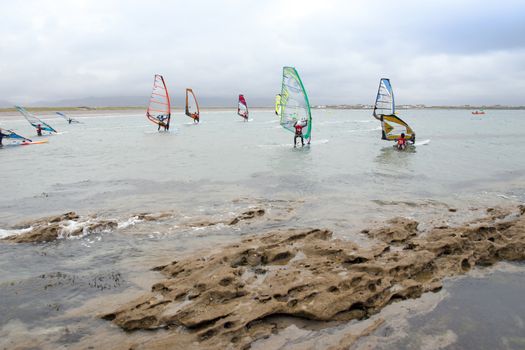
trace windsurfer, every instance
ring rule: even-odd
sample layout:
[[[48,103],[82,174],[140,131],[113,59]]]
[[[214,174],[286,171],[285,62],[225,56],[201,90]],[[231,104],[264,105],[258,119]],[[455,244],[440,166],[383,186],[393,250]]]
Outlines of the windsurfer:
[[[68,118],[68,123],[71,124],[72,123],[72,119],[70,118]]]
[[[397,144],[396,146],[398,150],[404,150],[406,148],[406,144],[407,140],[406,140],[404,132],[403,134],[402,132],[399,139],[397,139]]]
[[[9,136],[6,134],[4,134],[2,129],[0,127],[0,146],[3,146],[2,142],[3,138]]]
[[[161,126],[166,132],[169,128],[168,123],[167,125],[165,121],[167,118],[167,116],[163,115],[161,115],[156,118],[159,120],[158,127],[158,131],[162,130],[161,129]]]
[[[307,123],[306,120],[304,126],[303,123],[299,123],[297,120],[294,125],[295,132],[294,141],[294,149],[297,145],[297,138],[299,138],[301,139],[302,147],[304,147],[304,139],[302,131],[303,127],[305,127]]]
[[[193,120],[194,118],[194,123],[199,123],[199,115],[195,113],[193,115],[192,113]]]
[[[36,129],[37,133],[38,136],[42,136],[42,129],[41,124],[38,124]]]

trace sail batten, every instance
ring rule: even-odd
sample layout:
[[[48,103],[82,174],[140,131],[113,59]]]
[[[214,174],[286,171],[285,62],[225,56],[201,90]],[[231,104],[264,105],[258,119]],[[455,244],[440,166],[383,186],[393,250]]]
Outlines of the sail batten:
[[[293,67],[283,67],[282,87],[280,97],[278,114],[280,117],[280,123],[282,127],[291,132],[295,133],[295,127],[296,123],[300,123],[304,126],[303,136],[307,139],[311,138],[312,124],[311,111],[308,96],[297,70]]]
[[[146,115],[149,120],[160,127],[164,127],[167,131],[169,129],[171,117],[171,106],[170,99],[166,85],[163,76],[157,74],[154,76],[153,89],[150,98]],[[162,108],[163,105],[166,108]]]
[[[41,129],[45,131],[52,132],[56,132],[54,133],[58,132],[48,124],[44,122],[37,117],[30,113],[24,108],[20,106],[15,106],[15,107],[25,118],[34,128],[38,128],[38,125],[40,125]]]

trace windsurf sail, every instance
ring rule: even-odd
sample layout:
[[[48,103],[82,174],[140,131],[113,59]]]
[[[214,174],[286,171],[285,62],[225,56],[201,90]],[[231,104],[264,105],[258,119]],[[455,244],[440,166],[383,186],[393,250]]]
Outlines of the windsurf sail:
[[[295,123],[301,123],[303,127],[303,135],[308,141],[311,137],[312,125],[312,120],[310,106],[307,94],[298,73],[294,67],[283,67],[283,73],[281,94],[280,101],[280,122],[281,126],[293,133],[295,133]]]
[[[409,125],[395,114],[395,106],[393,90],[389,79],[383,78],[380,81],[373,112],[373,116],[377,119],[381,121],[382,131],[382,139],[387,140],[394,141],[401,137],[401,133],[404,133],[407,140],[415,141],[415,134]]]
[[[186,90],[186,101],[185,114],[190,117],[197,121],[199,121],[200,117],[200,112],[197,100],[195,95],[192,89],[188,88]]]
[[[146,115],[149,120],[160,127],[162,126],[167,130],[169,130],[171,115],[171,110],[170,99],[169,95],[163,76],[156,74],[154,77],[153,89],[152,90]]]
[[[14,106],[25,118],[33,127],[38,128],[38,125],[40,125],[42,130],[50,132],[54,132],[56,133],[57,131],[49,125],[30,113],[22,107],[18,106]]]
[[[18,134],[11,130],[4,129],[0,129],[0,131],[4,136],[6,138],[12,139],[29,142],[32,142],[32,140],[22,136]]]
[[[240,94],[239,96],[238,103],[238,115],[244,118],[244,119],[248,119],[248,117],[249,113],[248,108],[244,95]]]
[[[67,121],[69,122],[67,123],[80,123],[80,121],[74,119],[66,115],[65,114],[60,112],[56,112],[56,114],[63,118]]]
[[[277,94],[275,98],[275,114],[280,117],[281,113],[281,95],[279,94]]]
[[[390,83],[389,79],[383,78],[380,81],[373,112],[374,117],[378,119],[380,118],[380,115],[391,115],[395,114],[395,105],[393,91],[392,87]]]

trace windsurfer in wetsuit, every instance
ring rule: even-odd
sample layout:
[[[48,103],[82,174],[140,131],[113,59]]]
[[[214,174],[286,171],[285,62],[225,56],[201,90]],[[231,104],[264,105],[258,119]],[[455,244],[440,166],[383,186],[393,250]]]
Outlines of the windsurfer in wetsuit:
[[[167,117],[163,115],[161,115],[156,118],[159,120],[158,127],[158,131],[160,131],[161,127],[165,130],[167,130],[167,126],[165,122],[165,121]]]
[[[3,146],[2,142],[3,138],[9,136],[8,134],[4,134],[1,128],[0,129],[0,147]]]
[[[399,139],[397,139],[397,143],[396,146],[398,150],[404,150],[406,148],[406,144],[407,140],[406,140],[404,132],[403,134],[402,132]]]
[[[41,124],[38,124],[36,130],[37,130],[37,134],[38,136],[42,136],[42,129]]]
[[[297,145],[297,138],[299,138],[301,139],[302,147],[304,147],[304,139],[302,131],[303,127],[307,126],[305,125],[307,124],[303,125],[301,122],[300,124],[297,120],[294,125],[295,132],[294,141],[294,149]]]

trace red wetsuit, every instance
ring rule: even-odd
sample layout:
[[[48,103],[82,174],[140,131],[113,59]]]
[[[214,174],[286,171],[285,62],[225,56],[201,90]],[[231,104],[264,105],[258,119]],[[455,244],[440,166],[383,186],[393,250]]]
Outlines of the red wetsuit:
[[[297,124],[294,125],[295,130],[294,143],[294,147],[296,147],[297,138],[300,138],[302,146],[304,146],[304,140],[302,132],[303,126],[297,123]]]

